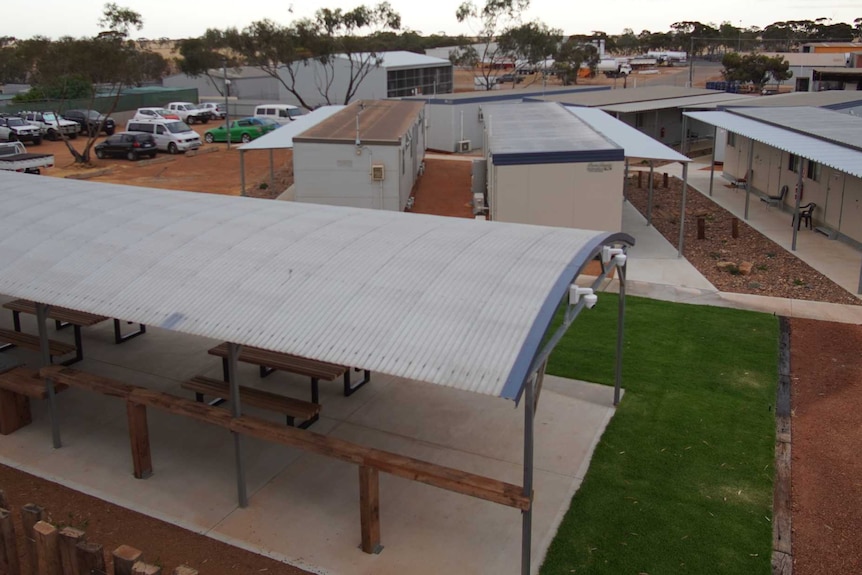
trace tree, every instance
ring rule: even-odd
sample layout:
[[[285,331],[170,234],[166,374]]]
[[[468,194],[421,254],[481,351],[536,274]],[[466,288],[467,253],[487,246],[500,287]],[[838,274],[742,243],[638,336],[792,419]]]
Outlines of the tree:
[[[778,83],[790,79],[792,74],[789,69],[789,63],[781,56],[769,57],[762,54],[747,54],[743,55],[733,52],[725,55],[722,60],[723,69],[722,74],[726,80],[753,84],[758,91],[762,90],[764,86],[771,76],[775,78]]]
[[[222,35],[216,30],[207,30],[202,37],[181,40],[177,47],[180,57],[176,59],[179,70],[192,77],[206,76],[212,86],[223,96],[225,95],[222,82],[214,78],[212,72],[219,69],[224,65],[232,68],[238,66],[238,61],[234,58],[226,56],[227,51],[219,52],[219,46],[223,46]]]
[[[495,74],[495,68],[501,65],[505,59],[505,52],[501,50],[497,41],[500,35],[520,24],[522,13],[530,7],[530,0],[486,0],[485,4],[480,10],[472,0],[467,0],[460,5],[456,12],[456,18],[459,23],[466,23],[479,27],[476,31],[477,41],[476,57],[478,70],[478,76],[482,78],[482,86],[487,90],[493,89],[495,82],[491,79]]]
[[[326,104],[349,103],[368,74],[382,63],[381,44],[381,32],[400,30],[401,22],[400,16],[387,1],[372,7],[363,5],[349,11],[325,8],[318,10],[313,19],[302,19],[286,27],[267,19],[255,22],[241,31],[228,29],[220,33],[222,46],[234,52],[242,64],[256,67],[279,82],[305,109],[313,109],[312,103],[306,100],[307,96],[299,77],[300,70],[314,62],[321,68],[314,87]],[[340,63],[347,67],[348,74],[343,93],[335,93],[335,75]]]
[[[586,43],[576,37],[570,37],[561,46],[556,56],[554,68],[563,85],[577,84],[578,73],[581,68],[582,64],[586,63],[593,71],[599,60],[599,54],[597,49],[594,44]]]
[[[499,50],[515,61],[517,66],[522,65],[535,70],[541,62],[543,71],[546,60],[554,55],[557,51],[562,38],[562,30],[552,29],[540,22],[530,22],[519,26],[508,29],[499,36],[498,43]],[[517,79],[513,75],[513,88]]]

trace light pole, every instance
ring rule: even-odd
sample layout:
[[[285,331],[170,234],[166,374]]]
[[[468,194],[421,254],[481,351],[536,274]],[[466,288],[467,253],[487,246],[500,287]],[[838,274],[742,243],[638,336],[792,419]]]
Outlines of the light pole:
[[[226,69],[226,58],[222,56],[224,89],[225,109],[225,121],[226,137],[228,150],[230,150],[231,145],[230,130],[230,117],[228,103],[228,95],[230,82],[227,78]]]

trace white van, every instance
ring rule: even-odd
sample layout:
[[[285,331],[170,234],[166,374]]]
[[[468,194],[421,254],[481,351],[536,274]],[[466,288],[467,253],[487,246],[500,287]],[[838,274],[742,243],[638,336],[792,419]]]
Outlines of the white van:
[[[153,135],[157,145],[157,149],[174,154],[200,148],[201,142],[199,135],[183,122],[178,120],[159,120],[143,121],[129,120],[125,131],[147,133]]]
[[[292,121],[298,117],[304,114],[303,110],[297,106],[282,104],[266,104],[255,107],[254,116],[264,118],[269,118],[281,124],[286,124]]]

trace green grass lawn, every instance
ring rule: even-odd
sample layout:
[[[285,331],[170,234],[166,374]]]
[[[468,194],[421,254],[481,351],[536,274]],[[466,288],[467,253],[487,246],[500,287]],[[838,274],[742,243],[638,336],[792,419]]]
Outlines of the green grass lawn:
[[[541,571],[542,575],[563,574],[765,574],[770,573],[774,437],[774,405],[777,376],[778,322],[774,316],[736,310],[678,304],[628,297],[626,315],[623,378],[624,397],[596,449],[587,474],[551,546]],[[611,294],[600,294],[597,308],[583,311],[551,357],[547,373],[613,385],[617,298]]]

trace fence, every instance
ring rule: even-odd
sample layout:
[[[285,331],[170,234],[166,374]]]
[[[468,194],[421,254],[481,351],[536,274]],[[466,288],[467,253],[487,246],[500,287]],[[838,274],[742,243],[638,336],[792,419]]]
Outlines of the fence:
[[[72,527],[58,528],[43,520],[44,509],[34,504],[26,504],[20,510],[23,532],[21,537],[16,536],[15,525],[5,493],[0,489],[0,573],[8,575],[163,575],[161,566],[147,563],[142,560],[142,551],[123,544],[111,553],[109,569],[103,546],[87,541],[85,532]],[[172,575],[198,575],[198,571],[186,566],[180,566],[171,571]],[[24,553],[19,553],[19,545],[23,541]]]
[[[163,89],[129,93],[120,95],[114,112],[130,111],[142,107],[161,107],[172,101],[198,102],[198,91],[195,87],[190,89]],[[63,110],[76,109],[94,109],[102,113],[109,112],[116,96],[100,96],[95,98],[84,98],[68,100],[48,100],[35,102],[9,103],[2,107],[2,111],[14,114],[19,112],[32,110],[37,111],[50,110],[62,114]]]

